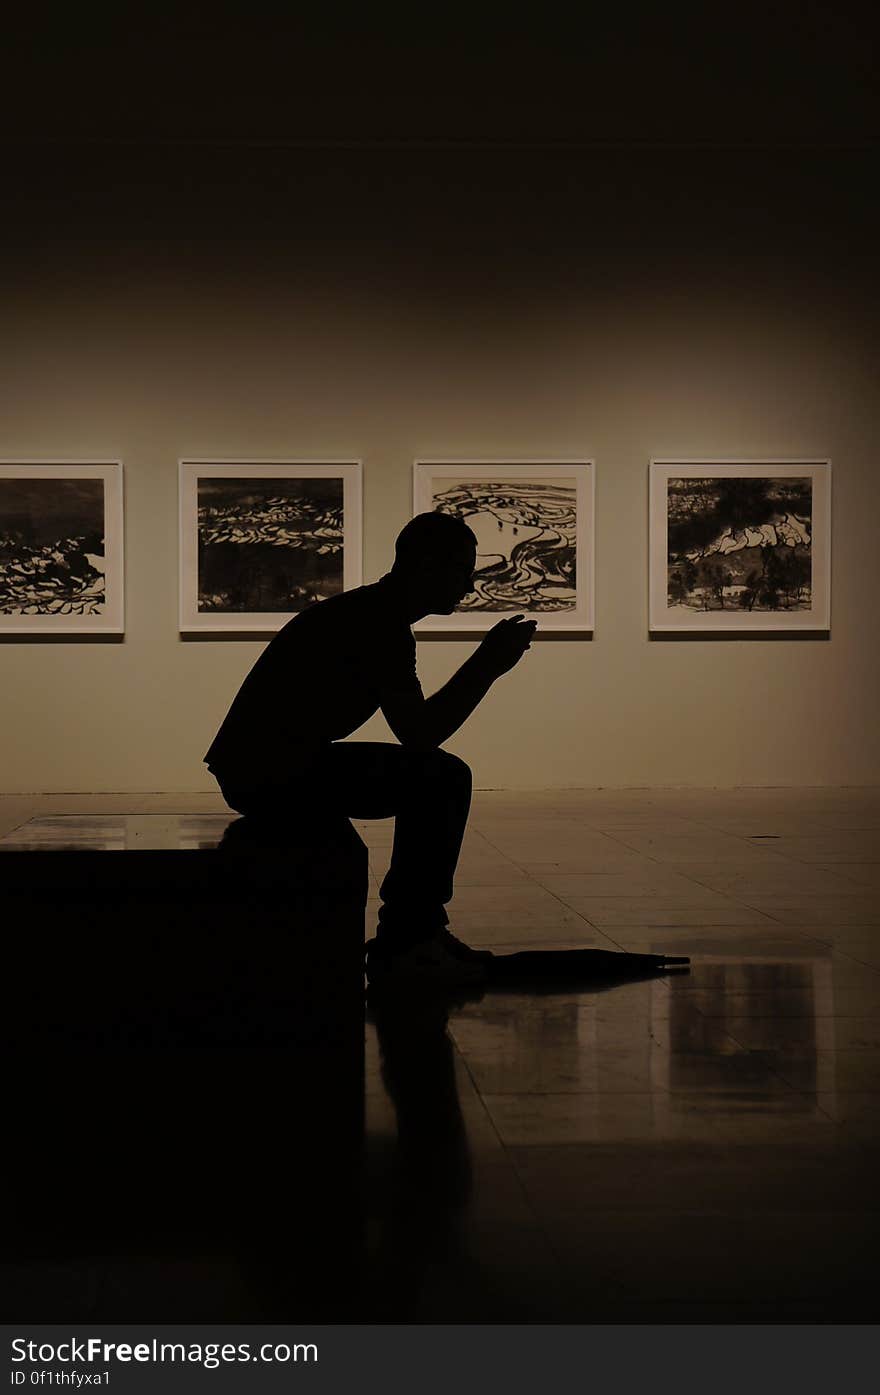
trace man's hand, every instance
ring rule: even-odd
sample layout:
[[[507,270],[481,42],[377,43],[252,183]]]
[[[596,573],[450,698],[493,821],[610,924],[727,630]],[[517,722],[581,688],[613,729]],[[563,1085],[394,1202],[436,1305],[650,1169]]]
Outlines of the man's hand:
[[[535,622],[518,615],[500,621],[487,633],[479,646],[441,689],[425,700],[419,692],[386,692],[382,698],[382,710],[394,734],[403,745],[412,749],[431,750],[440,747],[463,723],[487,693],[495,679],[515,666],[529,646],[537,626]]]
[[[485,661],[496,676],[503,674],[515,666],[529,647],[538,623],[533,620],[526,620],[522,614],[504,619],[495,624],[484,637],[477,652],[481,659]]]

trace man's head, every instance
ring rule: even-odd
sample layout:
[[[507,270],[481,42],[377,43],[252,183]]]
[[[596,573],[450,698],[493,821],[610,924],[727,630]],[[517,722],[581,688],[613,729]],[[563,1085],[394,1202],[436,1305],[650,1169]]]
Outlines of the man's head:
[[[418,515],[405,525],[397,539],[392,574],[399,583],[405,587],[422,613],[449,614],[472,588],[476,554],[476,536],[463,521],[455,516],[435,511]]]

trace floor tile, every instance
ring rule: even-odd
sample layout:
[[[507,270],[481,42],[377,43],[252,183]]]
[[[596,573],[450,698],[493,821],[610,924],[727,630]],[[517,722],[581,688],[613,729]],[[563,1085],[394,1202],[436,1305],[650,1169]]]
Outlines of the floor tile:
[[[820,1049],[830,1050],[839,1049],[847,1050],[880,1049],[880,1017],[801,1017],[762,1017],[724,1018],[724,1030],[745,1049],[764,1051],[769,1050],[799,1052],[814,1052]]]
[[[676,835],[659,832],[642,833],[634,831],[618,831],[614,836],[621,845],[659,862],[679,863],[704,861],[714,863],[725,861],[739,863],[772,859],[781,849],[768,850],[732,835],[710,832]]]
[[[742,1017],[817,1017],[817,1007],[827,1008],[824,1016],[873,1017],[880,1015],[880,994],[875,990],[853,988],[835,990],[827,1003],[818,1002],[812,990],[795,989],[763,992],[755,991],[730,991],[722,989],[696,989],[689,995],[693,1008],[710,1017],[731,1020]]]
[[[831,871],[841,879],[860,887],[866,887],[880,893],[880,862],[841,862],[831,864],[826,868],[819,866],[816,870],[823,873]]]
[[[705,1091],[705,1106],[713,1121],[717,1134],[727,1142],[728,1150],[743,1148],[739,1163],[753,1179],[759,1179],[766,1192],[764,1173],[768,1166],[767,1159],[775,1160],[780,1150],[796,1149],[797,1168],[806,1167],[816,1150],[820,1150],[825,1204],[833,1204],[837,1198],[828,1191],[828,1179],[835,1177],[844,1140],[842,1132],[828,1112],[819,1104],[821,1087],[827,1083],[818,1073],[800,1090],[792,1089],[780,1094],[759,1091],[725,1092]],[[786,1194],[781,1181],[773,1205],[781,1205],[793,1198],[791,1181],[792,1155],[790,1151],[781,1154],[784,1158],[782,1177],[789,1172],[789,1188]]]
[[[792,896],[795,900],[814,896],[858,896],[858,889],[852,880],[826,868],[821,870],[811,865],[780,858],[778,861],[711,863],[685,862],[668,864],[671,870],[683,877],[722,893],[742,899],[749,893],[774,897]]]
[[[609,1139],[579,1143],[510,1146],[509,1151],[525,1191],[538,1216],[555,1232],[560,1222],[587,1237],[592,1227],[604,1228],[603,1213],[619,1210],[614,1228],[624,1232],[629,1226],[621,1213],[628,1212],[634,1222],[695,1212],[748,1222],[749,1217],[798,1208],[807,1229],[812,1215],[834,1209],[851,1215],[869,1206],[875,1188],[872,1157],[826,1117],[808,1140],[739,1141],[716,1132],[699,1138],[648,1137]],[[710,1099],[670,1100],[671,1104],[712,1123],[715,1109]],[[790,1118],[807,1121],[817,1110],[811,1101],[801,1111],[789,1110]],[[649,1100],[624,1102],[643,1110],[648,1119]]]
[[[794,931],[819,943],[846,953],[850,953],[850,946],[857,945],[869,950],[880,944],[880,927],[874,925],[849,924],[840,926],[827,925],[819,926],[810,926],[805,928],[786,926],[785,931],[790,934]]]
[[[835,941],[834,948],[840,953],[863,965],[876,971],[880,971],[880,940],[866,940],[862,938],[853,940],[843,938]]]
[[[548,910],[537,919],[532,912],[528,916],[508,910],[461,910],[456,907],[450,907],[450,928],[469,943],[488,947],[498,943],[515,943],[521,946],[541,947],[544,942],[567,942],[573,946],[590,947],[598,943],[602,933],[576,913],[559,904],[554,915]]]
[[[527,878],[524,883],[505,887],[465,886],[457,889],[450,905],[450,914],[462,912],[478,913],[485,910],[494,913],[510,912],[522,917],[532,917],[545,920],[556,917],[563,908],[559,899]]]
[[[851,895],[796,897],[788,895],[767,895],[747,893],[739,898],[752,909],[782,924],[790,924],[806,930],[825,926],[844,927],[848,925],[880,925],[880,898]]]
[[[817,1089],[816,1080],[821,1081],[821,1090],[826,1093],[880,1093],[880,1048],[863,1047],[855,1049],[816,1050],[792,1048],[782,1048],[766,1054],[768,1059],[772,1058],[774,1069],[795,1089]]]
[[[842,1126],[845,1133],[854,1128],[861,1130],[861,1136],[880,1144],[880,1091],[871,1091],[865,1092],[851,1091],[818,1093],[816,1102],[831,1118]]]
[[[700,1102],[649,1093],[602,1093],[587,1094],[488,1094],[484,1096],[487,1109],[503,1143],[509,1147],[539,1146],[545,1148],[564,1144],[653,1142],[661,1140],[694,1141],[719,1140],[719,1133],[710,1112],[700,1108]]]
[[[518,856],[517,861],[525,872],[542,882],[547,876],[598,875],[646,877],[655,872],[662,876],[661,864],[655,863],[635,852],[619,851],[584,853],[556,846],[539,857],[537,851],[533,850]]]
[[[704,988],[732,991],[747,991],[759,994],[803,990],[813,993],[817,1007],[830,1005],[832,992],[837,989],[875,986],[878,972],[846,955],[800,941],[791,946],[777,946],[774,953],[769,944],[762,944],[758,953],[746,951],[728,955],[717,953],[692,957],[689,972],[670,979],[670,989],[677,994]]]
[[[775,844],[776,854],[807,863],[828,864],[860,862],[865,863],[880,863],[880,830],[866,831],[831,831],[823,835],[780,838]]]
[[[659,864],[649,864],[632,872],[620,873],[532,873],[534,880],[566,903],[580,897],[592,898],[655,899],[659,898],[674,899],[685,904],[694,903],[714,904],[717,893],[687,877],[668,872]]]
[[[666,927],[638,926],[621,926],[607,932],[628,952],[661,953],[670,950],[680,954],[762,959],[771,956],[781,955],[785,957],[805,954],[810,957],[832,947],[814,936],[803,934],[788,926],[764,924],[758,925],[746,923],[733,926],[670,926]]]
[[[599,897],[572,895],[565,898],[565,904],[598,928],[622,927],[689,926],[733,926],[765,923],[772,928],[774,921],[754,908],[746,908],[728,898],[706,891],[705,896],[688,901],[672,896],[656,896],[649,898],[627,897]]]

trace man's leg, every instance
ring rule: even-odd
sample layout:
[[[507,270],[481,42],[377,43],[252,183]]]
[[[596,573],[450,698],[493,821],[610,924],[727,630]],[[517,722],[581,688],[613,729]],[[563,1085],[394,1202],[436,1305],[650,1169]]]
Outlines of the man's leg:
[[[380,889],[379,938],[400,945],[411,944],[437,934],[449,923],[445,907],[453,894],[453,881],[469,811],[472,785],[470,769],[460,758],[441,750],[413,751],[388,743],[339,743],[325,751],[312,779],[319,804],[355,818],[395,817],[395,828],[391,864]]]
[[[470,770],[461,759],[439,750],[415,752],[387,743],[339,743],[324,748],[307,770],[268,787],[254,781],[247,792],[222,787],[227,802],[243,813],[289,824],[291,813],[313,822],[336,816],[365,819],[395,817],[395,832],[390,869],[382,884],[377,938],[368,945],[368,975],[372,985],[391,974],[459,985],[483,981],[489,953],[471,950],[448,934],[446,905],[453,895],[453,880],[470,805],[471,783]]]

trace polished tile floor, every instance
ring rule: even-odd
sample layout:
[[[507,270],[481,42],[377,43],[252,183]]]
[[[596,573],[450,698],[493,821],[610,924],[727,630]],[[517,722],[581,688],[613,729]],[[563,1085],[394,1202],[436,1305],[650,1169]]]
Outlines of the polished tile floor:
[[[371,1013],[367,1028],[367,1254],[359,1319],[369,1322],[874,1322],[878,1307],[880,1112],[880,790],[807,790],[478,792],[451,909],[452,928],[463,938],[496,951],[578,946],[691,955],[691,972],[599,990],[488,992],[449,1004]],[[36,815],[221,811],[219,798],[157,795],[0,798],[0,835]],[[377,890],[389,855],[392,825],[357,824],[371,851],[371,892],[366,933],[371,933]],[[194,1288],[210,1289],[218,1275],[194,1266]],[[237,1278],[230,1274],[227,1287],[234,1308]]]
[[[477,795],[451,912],[452,928],[469,942],[496,950],[578,946],[691,955],[692,972],[595,992],[486,994],[416,1028],[378,1022],[368,1029],[368,1116],[375,1205],[371,1243],[391,1318],[435,1321],[844,1322],[877,1320],[880,1214],[880,791],[733,791],[483,793]],[[370,847],[375,890],[388,859],[390,826],[360,828]]]

